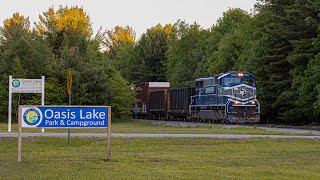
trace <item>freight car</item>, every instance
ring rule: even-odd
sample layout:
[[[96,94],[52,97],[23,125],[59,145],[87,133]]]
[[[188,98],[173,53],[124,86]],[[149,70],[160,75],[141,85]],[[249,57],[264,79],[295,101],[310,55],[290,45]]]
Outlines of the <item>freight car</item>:
[[[152,92],[151,91],[150,96],[149,107],[150,105],[149,115],[150,119],[159,119],[166,118],[167,108],[167,90],[162,90],[164,91],[158,91]]]
[[[166,82],[145,82],[136,85],[135,90],[137,94],[137,98],[138,100],[137,104],[135,104],[134,112],[136,112],[134,114],[136,118],[147,118],[151,116],[149,115],[150,109],[150,94],[153,92],[164,90],[168,90],[170,87],[170,83]]]
[[[150,103],[149,118],[152,119],[162,119],[173,120],[177,119],[182,120],[187,120],[189,113],[189,105],[191,102],[190,96],[194,95],[195,89],[193,88],[180,88],[178,89],[173,89],[158,91],[151,92],[150,94],[149,105]]]
[[[144,116],[139,117],[147,117],[151,119],[183,120],[194,121],[223,121],[233,123],[255,123],[260,121],[260,105],[256,96],[256,78],[251,74],[247,72],[239,72],[234,71],[216,75],[203,77],[195,80],[195,88],[188,88],[170,89],[166,85],[166,88],[155,90],[151,92],[147,90],[138,91],[138,96],[139,97],[147,97],[143,100],[147,106]],[[139,94],[139,92],[143,93],[150,92],[147,94]],[[138,86],[143,88],[146,86]]]
[[[191,98],[190,97],[194,95],[195,91],[195,88],[180,88],[178,89],[172,89],[168,90],[168,94],[167,100],[168,98],[168,103],[167,119],[170,120],[176,120],[174,119],[183,120],[188,120],[189,116],[189,106],[191,102]]]

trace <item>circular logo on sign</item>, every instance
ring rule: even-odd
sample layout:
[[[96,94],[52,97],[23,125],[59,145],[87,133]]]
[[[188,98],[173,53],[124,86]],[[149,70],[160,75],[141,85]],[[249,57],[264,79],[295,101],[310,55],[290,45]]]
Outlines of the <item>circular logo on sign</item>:
[[[42,119],[42,115],[39,109],[35,108],[31,108],[29,109],[28,109],[24,112],[23,117],[24,122],[28,125],[33,126],[34,126],[40,123]]]
[[[12,86],[16,88],[20,86],[20,81],[18,80],[13,80],[12,82]]]

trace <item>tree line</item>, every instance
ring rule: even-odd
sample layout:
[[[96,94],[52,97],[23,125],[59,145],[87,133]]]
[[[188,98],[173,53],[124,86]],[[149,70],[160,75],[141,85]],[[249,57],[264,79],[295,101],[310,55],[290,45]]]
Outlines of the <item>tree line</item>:
[[[320,27],[320,0],[258,0],[252,14],[240,9],[231,9],[225,12],[221,18],[210,29],[204,29],[197,23],[188,24],[184,21],[179,20],[175,24],[157,25],[147,30],[136,43],[128,43],[108,44],[113,50],[109,57],[112,63],[130,83],[137,83],[147,81],[169,81],[173,87],[193,86],[195,79],[204,76],[222,73],[229,71],[249,71],[257,77],[257,88],[258,98],[260,102],[263,122],[294,124],[302,124],[319,123],[320,107],[320,55],[319,51],[320,39],[319,33]]]
[[[12,73],[13,77],[38,78],[42,75],[46,75],[46,104],[67,104],[66,83],[67,69],[72,68],[74,80],[73,94],[73,104],[84,105],[112,105],[116,116],[120,118],[130,115],[130,106],[135,100],[133,91],[128,87],[141,82],[156,81],[169,81],[173,87],[193,87],[195,78],[231,71],[249,71],[257,77],[257,87],[258,99],[261,105],[262,118],[264,122],[295,124],[302,124],[319,123],[320,107],[320,55],[319,51],[320,39],[320,0],[258,0],[251,14],[240,9],[230,9],[214,24],[209,29],[205,29],[195,22],[190,24],[179,19],[175,24],[159,24],[146,30],[137,40],[134,29],[129,26],[122,27],[117,26],[107,31],[100,31],[93,35],[89,17],[81,7],[61,7],[57,9],[50,8],[39,16],[39,22],[35,23],[35,27],[31,29],[29,19],[16,12],[11,18],[5,20],[3,25],[0,29],[0,96],[1,100],[0,104],[1,120],[6,119],[8,91],[8,75]],[[40,97],[27,94],[14,94],[14,104],[40,104]]]
[[[39,22],[35,23],[35,27],[31,29],[30,22],[28,18],[18,13],[14,13],[12,17],[5,20],[3,25],[0,29],[0,100],[0,120],[5,122],[7,118],[8,106],[8,76],[12,74],[14,78],[23,78],[38,79],[42,76],[46,76],[45,90],[45,105],[64,105],[68,104],[68,100],[66,88],[68,69],[71,68],[73,80],[72,89],[72,105],[111,105],[113,114],[116,118],[127,117],[130,113],[130,107],[134,100],[134,92],[130,90],[129,82],[122,77],[119,71],[114,68],[109,62],[107,57],[101,51],[101,45],[104,40],[105,33],[100,31],[94,35],[89,17],[82,8],[76,7],[61,7],[56,10],[54,8],[50,8],[39,16]],[[16,115],[18,105],[28,104],[40,104],[40,94],[13,94],[13,113]]]

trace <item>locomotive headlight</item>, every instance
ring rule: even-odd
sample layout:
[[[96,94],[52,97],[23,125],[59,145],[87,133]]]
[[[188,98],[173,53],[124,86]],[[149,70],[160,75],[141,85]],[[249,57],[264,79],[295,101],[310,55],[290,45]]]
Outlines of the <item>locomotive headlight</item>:
[[[239,104],[239,101],[235,101],[234,104],[237,104],[235,105]]]
[[[242,73],[238,73],[238,76],[244,76],[244,74]]]
[[[257,103],[254,101],[252,101],[251,104],[254,105]]]

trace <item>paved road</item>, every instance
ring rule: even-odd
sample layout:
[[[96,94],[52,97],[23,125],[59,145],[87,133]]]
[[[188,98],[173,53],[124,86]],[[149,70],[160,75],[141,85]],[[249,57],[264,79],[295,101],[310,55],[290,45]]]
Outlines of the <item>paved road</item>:
[[[320,139],[320,136],[297,136],[275,135],[259,135],[237,134],[132,134],[116,133],[112,133],[112,137],[140,137],[151,138],[170,137],[174,137],[179,138],[177,137],[192,138],[207,138],[228,139],[236,139],[257,138],[272,138],[276,139],[283,138],[294,138],[315,139]],[[67,133],[23,133],[23,137],[67,137]],[[105,137],[108,135],[105,133],[72,133],[71,136],[74,137]],[[17,137],[18,133],[0,133],[0,137]]]

